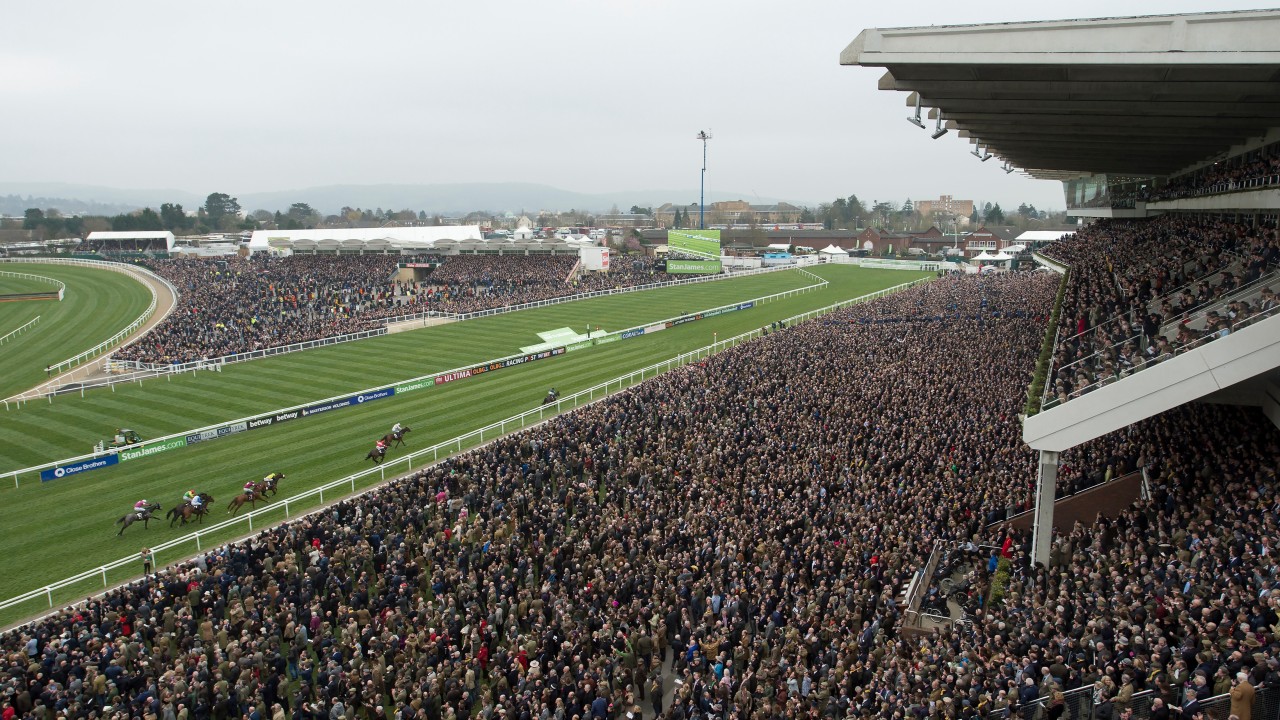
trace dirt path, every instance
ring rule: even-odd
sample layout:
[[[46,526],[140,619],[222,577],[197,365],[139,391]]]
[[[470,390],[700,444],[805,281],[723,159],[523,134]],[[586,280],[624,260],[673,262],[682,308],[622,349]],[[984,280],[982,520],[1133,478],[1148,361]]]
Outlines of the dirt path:
[[[131,344],[141,338],[166,318],[177,302],[177,295],[161,281],[145,273],[127,272],[127,274],[155,291],[157,301],[155,310],[145,323],[111,351],[116,351]],[[51,377],[36,387],[15,395],[14,397],[47,387],[51,389],[110,377],[104,368],[110,355],[110,351],[61,374]]]

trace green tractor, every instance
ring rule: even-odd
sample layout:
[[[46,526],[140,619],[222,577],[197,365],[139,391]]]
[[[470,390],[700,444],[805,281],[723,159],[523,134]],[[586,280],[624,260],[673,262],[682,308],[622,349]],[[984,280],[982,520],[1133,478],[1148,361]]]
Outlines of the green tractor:
[[[107,446],[113,448],[118,448],[140,443],[142,442],[142,438],[136,431],[129,429],[117,429],[116,433]]]

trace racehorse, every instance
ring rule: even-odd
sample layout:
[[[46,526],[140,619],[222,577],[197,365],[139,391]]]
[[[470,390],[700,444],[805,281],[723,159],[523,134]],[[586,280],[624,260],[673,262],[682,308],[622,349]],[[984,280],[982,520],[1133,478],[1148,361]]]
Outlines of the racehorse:
[[[265,497],[268,490],[274,497],[278,492],[278,481],[285,479],[285,474],[277,472],[267,476],[262,483],[255,484],[255,494]]]
[[[387,449],[385,444],[376,446],[367,454],[365,459],[369,459],[373,461],[375,465],[379,464],[386,459],[385,458]]]
[[[171,520],[171,528],[180,520],[184,526],[194,516],[198,522],[202,524],[203,516],[209,512],[209,506],[214,502],[214,498],[208,493],[199,493],[202,503],[198,509],[193,506],[190,501],[186,502],[180,506],[171,509],[165,516]]]
[[[398,447],[406,444],[403,437],[413,429],[407,426],[403,426],[398,432],[385,435],[382,439],[383,444],[389,447]]]
[[[135,522],[140,521],[144,521],[144,529],[149,527],[149,520],[153,518],[161,509],[160,503],[151,503],[144,510],[138,511],[132,511],[119,519],[115,523],[122,525],[117,535],[122,535],[125,529]]]
[[[559,398],[559,392],[552,390],[547,395],[542,404],[544,406],[555,403]]]
[[[267,501],[263,494],[267,487],[262,483],[255,483],[252,496],[248,493],[242,493],[234,497],[228,504],[228,513],[234,515],[244,504],[248,503],[252,507],[256,507],[256,502],[260,500]]]

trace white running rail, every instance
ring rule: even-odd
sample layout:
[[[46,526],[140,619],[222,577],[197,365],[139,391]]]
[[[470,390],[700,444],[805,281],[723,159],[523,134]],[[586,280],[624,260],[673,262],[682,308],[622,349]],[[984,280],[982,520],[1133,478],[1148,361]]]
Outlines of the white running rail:
[[[18,328],[0,337],[0,346],[35,324],[40,320],[41,316],[37,316],[32,319]]]

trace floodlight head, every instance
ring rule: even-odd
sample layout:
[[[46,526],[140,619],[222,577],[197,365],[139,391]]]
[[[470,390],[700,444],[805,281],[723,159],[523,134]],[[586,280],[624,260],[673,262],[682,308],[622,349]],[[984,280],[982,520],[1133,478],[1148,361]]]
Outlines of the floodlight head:
[[[943,114],[940,109],[937,116],[937,122],[935,130],[932,134],[931,137],[936,140],[946,134],[949,131],[943,127]]]
[[[925,126],[921,119],[921,97],[917,92],[916,97],[915,112],[914,116],[909,116],[906,118],[908,122],[924,130]]]
[[[713,138],[710,133],[706,131],[699,131],[698,135],[697,135],[696,139],[705,141]]]

